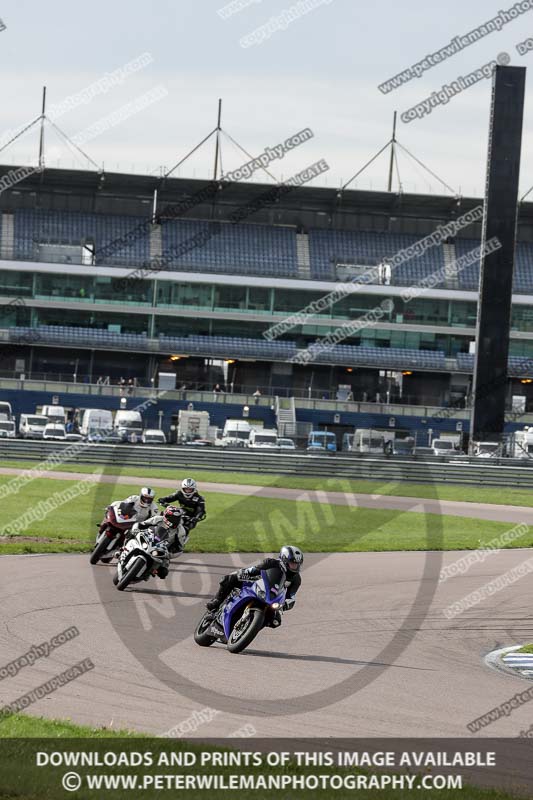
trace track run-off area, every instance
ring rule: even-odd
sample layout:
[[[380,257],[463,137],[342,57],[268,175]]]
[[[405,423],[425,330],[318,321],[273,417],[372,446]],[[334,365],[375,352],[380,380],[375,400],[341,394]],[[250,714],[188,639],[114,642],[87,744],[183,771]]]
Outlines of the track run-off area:
[[[464,517],[502,522],[521,523],[533,513],[531,508],[513,505],[498,505],[438,499],[405,497],[389,495],[288,488],[201,481],[201,491],[249,497],[256,495],[266,498],[304,502],[306,501],[383,510],[394,510]],[[168,489],[170,483],[168,479],[113,475],[65,471],[47,470],[43,477],[60,480],[73,481],[91,481],[95,483],[133,485],[147,485]],[[27,473],[27,469],[0,467],[0,475],[21,475]]]

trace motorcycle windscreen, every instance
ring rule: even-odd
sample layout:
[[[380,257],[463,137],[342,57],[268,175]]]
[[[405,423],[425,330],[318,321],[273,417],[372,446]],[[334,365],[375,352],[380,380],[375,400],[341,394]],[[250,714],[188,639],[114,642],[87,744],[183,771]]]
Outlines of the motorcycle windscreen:
[[[284,591],[284,586],[286,578],[286,574],[285,571],[278,567],[272,567],[266,570],[262,570],[262,575],[265,586],[267,590],[267,595],[266,600],[270,603],[277,601],[279,597]]]

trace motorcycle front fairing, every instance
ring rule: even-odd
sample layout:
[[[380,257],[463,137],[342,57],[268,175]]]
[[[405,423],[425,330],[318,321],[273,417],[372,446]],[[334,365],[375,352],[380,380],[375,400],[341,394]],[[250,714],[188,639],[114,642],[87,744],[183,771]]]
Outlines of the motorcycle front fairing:
[[[285,578],[285,573],[278,569],[261,570],[261,577],[255,580],[243,582],[239,594],[229,598],[223,610],[223,623],[225,638],[229,638],[233,626],[232,621],[237,612],[250,603],[259,601],[265,607],[275,604],[279,607],[285,602],[286,590],[284,586]]]
[[[115,503],[107,507],[104,519],[100,527],[100,531],[97,537],[97,542],[100,535],[103,533],[115,543],[117,542],[124,536],[125,532],[132,528],[134,521],[131,517],[121,515],[119,507],[120,503]]]
[[[144,574],[149,567],[153,560],[150,551],[154,545],[153,538],[143,532],[139,532],[135,538],[131,538],[125,545],[119,557],[119,564],[122,570],[131,558],[139,556],[143,557],[145,562],[145,569],[139,575],[139,577]]]

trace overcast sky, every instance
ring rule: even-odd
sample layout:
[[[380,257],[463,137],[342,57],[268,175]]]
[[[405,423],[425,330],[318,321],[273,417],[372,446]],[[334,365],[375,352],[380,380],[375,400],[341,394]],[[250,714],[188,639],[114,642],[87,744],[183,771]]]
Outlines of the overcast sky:
[[[276,179],[289,176],[316,160],[326,159],[330,172],[315,178],[316,185],[340,186],[390,139],[393,110],[401,114],[458,77],[469,73],[506,51],[513,65],[533,66],[533,51],[521,56],[515,46],[533,32],[533,10],[386,95],[376,86],[512,5],[512,1],[448,0],[444,5],[418,0],[360,2],[352,0],[303,0],[313,8],[259,44],[243,47],[241,39],[294,5],[296,0],[257,0],[226,19],[217,13],[227,0],[161,0],[153,5],[137,0],[93,0],[89,3],[60,0],[3,0],[0,16],[7,29],[0,32],[0,54],[2,64],[0,136],[29,122],[40,113],[41,85],[47,85],[49,106],[57,105],[146,52],[151,62],[121,80],[119,84],[58,116],[55,123],[70,136],[83,133],[88,127],[144,95],[161,97],[117,124],[103,124],[104,130],[82,146],[92,159],[109,171],[145,173],[171,167],[215,126],[218,97],[223,99],[222,127],[253,156],[309,126],[315,137],[269,167]],[[491,81],[484,79],[419,120],[398,123],[398,140],[455,190],[465,195],[483,194]],[[527,87],[521,180],[523,194],[533,183],[533,82],[530,78]],[[400,152],[399,171],[404,191],[440,192],[438,181]],[[36,163],[38,131],[32,130],[0,154],[0,164]],[[212,174],[214,149],[211,139],[175,175],[205,178]],[[50,128],[46,135],[47,148],[55,148],[47,165],[86,168],[83,158],[74,156]],[[389,162],[385,153],[357,180],[357,188],[385,189]],[[223,169],[237,169],[246,159],[229,141],[222,139]]]

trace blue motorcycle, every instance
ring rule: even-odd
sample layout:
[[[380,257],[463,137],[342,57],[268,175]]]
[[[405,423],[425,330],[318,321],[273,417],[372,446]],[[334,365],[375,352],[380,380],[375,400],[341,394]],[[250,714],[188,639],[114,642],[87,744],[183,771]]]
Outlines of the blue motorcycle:
[[[226,645],[230,653],[238,653],[244,650],[253,640],[264,626],[275,627],[279,626],[279,613],[285,601],[286,593],[285,585],[286,574],[283,569],[275,567],[261,572],[261,577],[252,581],[244,581],[240,588],[234,589],[216,612],[206,612],[200,621],[194,633],[195,643],[206,648],[217,641]]]

